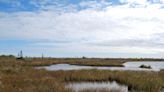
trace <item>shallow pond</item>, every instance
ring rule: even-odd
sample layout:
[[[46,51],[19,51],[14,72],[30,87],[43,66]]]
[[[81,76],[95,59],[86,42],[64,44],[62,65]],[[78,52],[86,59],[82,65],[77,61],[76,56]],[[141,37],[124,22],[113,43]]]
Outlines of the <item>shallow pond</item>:
[[[47,70],[57,71],[58,70],[75,70],[88,69],[92,69],[107,70],[124,70],[139,71],[160,71],[160,69],[158,68],[154,68],[154,65],[153,67],[152,65],[153,69],[139,68],[139,66],[143,63],[138,64],[134,62],[133,63],[129,62],[128,62],[124,64],[126,66],[124,67],[104,67],[100,66],[102,67],[94,66],[81,66],[77,65],[63,64],[58,64],[47,66],[41,67],[37,67],[40,68],[38,69],[43,68]]]
[[[81,82],[75,83],[77,82],[73,83],[70,83],[66,85],[66,88],[69,88],[73,90],[73,92],[87,92],[85,91],[90,92],[90,91],[93,92],[128,92],[128,87],[124,85],[121,85],[114,81],[112,82]]]
[[[136,62],[127,62],[123,64],[125,67],[132,68],[130,67],[135,68],[137,68],[141,66],[141,65],[152,66],[150,67],[154,70],[159,70],[164,69],[164,62],[160,62],[154,61],[155,62],[151,61],[140,61]]]

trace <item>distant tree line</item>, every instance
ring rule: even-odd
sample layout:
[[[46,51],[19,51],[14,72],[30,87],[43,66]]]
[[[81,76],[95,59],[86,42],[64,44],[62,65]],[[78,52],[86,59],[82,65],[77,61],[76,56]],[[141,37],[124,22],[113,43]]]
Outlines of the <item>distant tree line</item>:
[[[8,57],[15,58],[15,56],[13,55],[0,55],[1,59],[3,57]]]

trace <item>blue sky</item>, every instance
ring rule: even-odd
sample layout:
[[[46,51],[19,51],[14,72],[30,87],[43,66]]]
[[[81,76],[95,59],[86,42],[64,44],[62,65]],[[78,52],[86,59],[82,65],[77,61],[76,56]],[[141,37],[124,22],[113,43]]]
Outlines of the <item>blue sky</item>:
[[[27,56],[41,56],[43,52],[44,56],[60,57],[80,57],[84,56],[91,57],[158,57],[163,58],[164,50],[164,8],[164,0],[0,0],[0,54],[12,54],[16,55],[22,49],[26,57]]]
[[[45,7],[54,6],[56,7],[60,5],[64,7],[67,6],[71,5],[75,5],[79,8],[76,8],[80,10],[88,8],[90,6],[84,7],[80,6],[79,4],[82,2],[94,2],[96,1],[98,3],[103,1],[101,0],[1,0],[0,3],[0,10],[4,12],[11,12],[26,11],[31,11],[35,12],[40,10],[41,8]],[[118,0],[107,0],[105,1],[111,3],[111,5],[115,5],[124,4],[122,3]],[[103,7],[105,7],[104,5]]]

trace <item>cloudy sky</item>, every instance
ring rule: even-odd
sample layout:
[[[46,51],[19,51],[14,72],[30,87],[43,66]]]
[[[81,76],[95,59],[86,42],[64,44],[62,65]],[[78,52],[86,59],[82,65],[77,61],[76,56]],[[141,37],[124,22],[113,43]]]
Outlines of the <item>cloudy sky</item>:
[[[64,57],[79,57],[83,56],[92,57],[164,57],[164,0],[0,0],[0,54],[12,54],[16,55],[21,50],[23,50],[24,54],[28,56],[41,56],[42,52],[45,56]]]

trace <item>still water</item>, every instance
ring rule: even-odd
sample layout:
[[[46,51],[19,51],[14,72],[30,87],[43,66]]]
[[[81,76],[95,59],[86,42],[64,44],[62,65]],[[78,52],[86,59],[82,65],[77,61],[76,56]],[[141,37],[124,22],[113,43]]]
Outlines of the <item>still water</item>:
[[[141,66],[142,65],[151,66],[152,69],[164,69],[164,62],[159,62],[153,61],[155,62],[151,61],[141,61],[143,62],[137,61],[139,62],[128,62],[124,63],[124,66],[130,68],[130,67],[137,68]]]
[[[160,69],[164,69],[164,62],[143,62],[139,61],[141,62],[127,62],[123,64],[125,67],[104,67],[100,66],[102,67],[94,66],[81,66],[77,65],[63,64],[57,64],[48,66],[40,67],[38,68],[45,68],[47,70],[57,71],[58,70],[75,70],[88,69],[92,69],[107,70],[124,70],[139,71],[160,71]],[[138,67],[142,65],[149,65],[153,68],[152,69],[140,68]]]
[[[147,62],[143,61],[143,62],[140,61],[136,62],[127,62],[123,64],[125,66],[123,67],[108,67],[88,66],[71,65],[69,64],[58,64],[47,66],[40,67],[38,68],[43,68],[47,70],[55,71],[60,70],[76,70],[87,69],[91,69],[108,70],[122,70],[120,71],[124,70],[139,71],[160,71],[160,69],[164,69],[164,62],[160,62],[154,61],[155,62],[150,61],[152,62],[145,61]],[[73,92],[128,92],[128,86],[118,84],[118,83],[114,81],[112,82],[78,82],[68,83],[65,87],[73,90]],[[153,69],[140,68],[138,68],[142,65],[152,66],[150,67]]]
[[[92,91],[97,92],[128,92],[128,87],[124,85],[121,85],[114,81],[112,82],[81,82],[75,83],[77,82],[73,83],[70,83],[66,85],[66,88],[69,88],[73,90],[73,92],[81,92],[90,91],[94,92]]]

